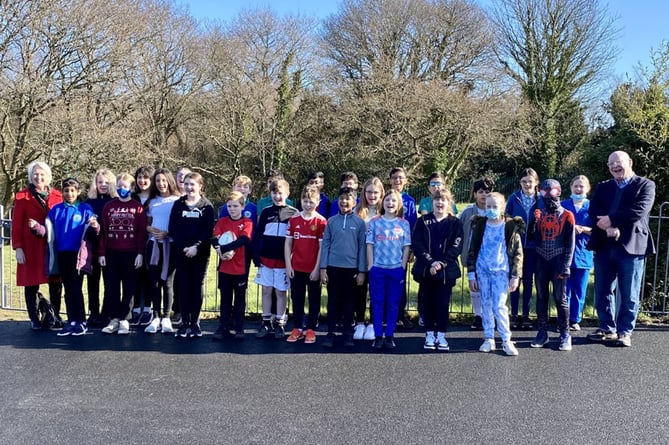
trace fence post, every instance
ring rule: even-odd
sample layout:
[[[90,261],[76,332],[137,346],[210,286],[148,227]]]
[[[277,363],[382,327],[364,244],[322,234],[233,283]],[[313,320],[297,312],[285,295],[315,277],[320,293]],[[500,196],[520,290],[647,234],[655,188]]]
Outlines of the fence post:
[[[0,228],[2,231],[0,235],[0,286],[2,286],[1,293],[2,291],[2,308],[8,307],[7,294],[8,289],[5,280],[5,261],[4,257],[5,251],[5,221],[4,206],[0,204]]]

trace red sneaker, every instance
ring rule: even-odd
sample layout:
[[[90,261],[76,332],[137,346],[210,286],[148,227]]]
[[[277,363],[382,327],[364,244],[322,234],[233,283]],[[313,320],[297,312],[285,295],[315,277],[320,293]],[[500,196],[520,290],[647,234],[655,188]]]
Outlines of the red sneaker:
[[[301,339],[304,338],[304,335],[300,329],[294,328],[291,332],[287,339],[287,342],[296,342]]]
[[[305,344],[309,344],[317,342],[316,341],[316,336],[315,332],[311,329],[308,329],[305,334],[305,341],[304,339]]]

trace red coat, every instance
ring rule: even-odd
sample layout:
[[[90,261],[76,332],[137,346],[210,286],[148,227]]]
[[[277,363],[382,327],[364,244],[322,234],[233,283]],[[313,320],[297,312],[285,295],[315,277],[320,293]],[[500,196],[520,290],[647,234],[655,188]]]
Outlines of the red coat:
[[[28,225],[28,220],[33,219],[43,225],[49,210],[54,206],[62,202],[62,194],[58,191],[51,188],[47,200],[47,209],[43,208],[28,188],[16,193],[12,217],[11,236],[13,249],[22,248],[24,252],[26,260],[24,264],[17,264],[17,272],[16,276],[17,286],[33,286],[49,282],[46,265],[47,247],[46,238],[39,237],[32,233]]]

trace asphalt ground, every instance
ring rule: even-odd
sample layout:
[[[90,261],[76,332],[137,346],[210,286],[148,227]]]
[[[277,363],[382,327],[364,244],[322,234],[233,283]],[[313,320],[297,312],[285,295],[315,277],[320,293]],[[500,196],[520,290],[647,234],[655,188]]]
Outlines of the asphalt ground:
[[[132,332],[129,336],[105,335],[96,329],[81,337],[57,337],[55,331],[32,333],[27,322],[0,321],[0,377],[3,401],[0,405],[0,444],[73,443],[90,444],[217,444],[421,444],[517,443],[522,444],[669,444],[669,329],[638,327],[631,349],[587,342],[587,331],[575,332],[572,352],[557,351],[557,334],[551,333],[551,343],[544,349],[529,348],[534,331],[515,332],[519,357],[505,357],[498,339],[498,350],[488,354],[478,352],[482,334],[454,325],[448,334],[451,352],[424,351],[423,336],[418,330],[397,333],[397,350],[378,353],[366,341],[346,350],[340,343],[331,352],[319,345],[291,344],[271,338],[259,340],[252,336],[257,323],[247,323],[247,339],[213,343],[210,336],[216,326],[214,321],[202,323],[205,336],[197,340]],[[324,333],[321,326],[317,341],[322,341]]]

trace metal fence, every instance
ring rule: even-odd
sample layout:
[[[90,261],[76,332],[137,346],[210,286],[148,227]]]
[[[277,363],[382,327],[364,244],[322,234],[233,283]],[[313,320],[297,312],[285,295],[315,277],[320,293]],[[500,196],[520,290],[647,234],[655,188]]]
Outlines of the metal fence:
[[[651,227],[658,252],[648,258],[641,298],[642,302],[642,311],[654,315],[668,315],[669,241],[669,202],[664,202],[658,209],[658,213],[651,216]],[[10,242],[11,216],[5,213],[4,207],[0,206],[0,220],[2,227],[0,250],[0,282],[2,293],[2,309],[25,310],[23,291],[15,285],[15,260]],[[215,313],[219,311],[219,295],[217,289],[216,257],[212,255],[205,282],[203,311]],[[451,300],[451,312],[455,314],[471,314],[471,306],[465,271],[463,269],[463,277],[457,281]],[[261,311],[261,294],[259,286],[250,285],[247,294],[247,315],[258,315]],[[417,282],[416,284],[407,273],[407,293],[409,297],[408,308],[410,312],[417,313]],[[594,317],[594,288],[591,284],[588,288],[584,317]],[[322,309],[326,307],[327,297],[326,289],[323,289]]]

